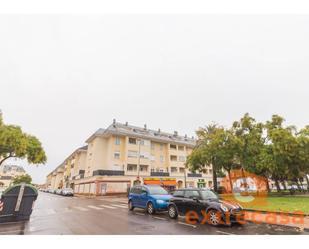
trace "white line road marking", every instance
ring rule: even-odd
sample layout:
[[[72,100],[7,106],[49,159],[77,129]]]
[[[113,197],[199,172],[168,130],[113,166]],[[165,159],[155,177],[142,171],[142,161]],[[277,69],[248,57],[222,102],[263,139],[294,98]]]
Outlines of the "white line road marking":
[[[235,235],[233,233],[229,233],[217,230],[216,232],[219,233],[227,235]]]
[[[111,205],[115,207],[123,208],[127,209],[128,207],[123,205],[119,205],[113,204]]]
[[[97,206],[88,205],[89,208],[97,210],[103,210],[105,208],[95,207]]]
[[[56,214],[55,210],[51,209],[47,209],[46,212],[49,216],[50,215]]]
[[[105,205],[99,205],[102,207],[110,209],[116,209],[116,207],[109,206]]]
[[[182,222],[178,222],[178,224],[183,225],[189,226],[194,228],[198,227],[197,226],[190,224],[189,224]]]
[[[73,207],[81,211],[88,211],[88,209],[82,207],[76,206],[77,207]]]
[[[162,220],[166,220],[168,219],[160,217],[154,216],[152,217],[155,219]]]

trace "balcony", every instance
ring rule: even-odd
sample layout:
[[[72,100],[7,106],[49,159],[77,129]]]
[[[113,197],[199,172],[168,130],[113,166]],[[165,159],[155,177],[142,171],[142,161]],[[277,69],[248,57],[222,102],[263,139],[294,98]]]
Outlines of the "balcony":
[[[151,172],[151,176],[158,177],[166,177],[170,176],[169,172]]]
[[[202,174],[194,173],[188,173],[187,176],[190,177],[202,177]]]
[[[102,176],[124,176],[125,171],[124,173],[124,171],[116,170],[95,170],[97,171],[93,171],[93,176],[99,176],[97,175]]]

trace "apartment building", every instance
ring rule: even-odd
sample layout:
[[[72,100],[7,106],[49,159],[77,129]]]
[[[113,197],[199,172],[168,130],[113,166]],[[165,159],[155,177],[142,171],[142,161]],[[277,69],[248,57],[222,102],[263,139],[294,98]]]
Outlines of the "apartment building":
[[[172,134],[156,130],[148,129],[146,125],[142,127],[131,126],[133,125],[119,123],[114,120],[112,124],[105,129],[99,129],[86,140],[87,146],[80,148],[71,154],[63,163],[47,176],[47,185],[53,188],[61,188],[65,186],[74,188],[75,193],[101,195],[116,193],[125,193],[129,187],[138,184],[158,184],[166,188],[171,190],[182,187],[212,187],[212,168],[208,167],[204,172],[189,172],[185,167],[185,163],[188,156],[192,151],[195,145],[195,140],[186,136],[180,136],[176,131]]]
[[[0,191],[2,191],[11,185],[15,177],[20,176],[26,174],[26,173],[23,167],[15,165],[3,165],[1,166],[0,167]]]

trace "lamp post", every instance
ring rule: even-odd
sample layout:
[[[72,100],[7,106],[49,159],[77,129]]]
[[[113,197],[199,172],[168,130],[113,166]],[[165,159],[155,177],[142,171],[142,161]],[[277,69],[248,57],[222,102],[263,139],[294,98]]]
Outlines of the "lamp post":
[[[186,174],[186,169],[184,169],[184,180],[185,188],[187,188]]]
[[[140,183],[140,159],[141,145],[141,139],[137,139],[138,144],[139,146],[138,153],[138,157],[137,172],[137,179]]]

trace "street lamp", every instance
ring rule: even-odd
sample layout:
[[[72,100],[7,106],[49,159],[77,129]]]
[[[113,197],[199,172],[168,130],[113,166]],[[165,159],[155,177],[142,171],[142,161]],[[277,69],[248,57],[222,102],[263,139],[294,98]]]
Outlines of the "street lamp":
[[[138,153],[138,157],[137,172],[137,179],[140,183],[140,159],[141,145],[141,139],[137,139],[138,144],[139,146]]]

